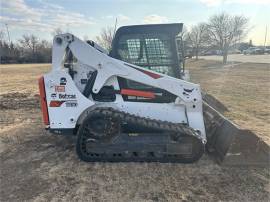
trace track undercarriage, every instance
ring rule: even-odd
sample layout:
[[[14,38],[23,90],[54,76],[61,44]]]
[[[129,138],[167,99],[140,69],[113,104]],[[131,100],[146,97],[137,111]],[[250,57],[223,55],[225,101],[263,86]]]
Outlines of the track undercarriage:
[[[191,163],[196,161],[201,157],[204,152],[204,145],[196,131],[184,124],[177,124],[144,118],[118,111],[112,108],[97,108],[91,111],[80,127],[78,131],[77,148],[77,152],[80,158],[85,161],[105,161],[114,162],[143,161],[150,162],[154,161],[161,162],[172,162]],[[145,131],[147,132],[131,133],[132,126],[136,126],[136,128],[144,128],[140,131]]]

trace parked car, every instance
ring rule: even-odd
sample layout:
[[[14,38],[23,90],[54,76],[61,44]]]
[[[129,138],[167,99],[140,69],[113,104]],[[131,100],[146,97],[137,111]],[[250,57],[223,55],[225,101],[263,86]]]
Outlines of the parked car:
[[[202,52],[201,55],[203,56],[216,55],[220,55],[223,53],[219,50],[207,50],[209,51]]]
[[[232,49],[227,52],[230,54],[241,54],[241,51],[237,49]]]
[[[270,54],[270,49],[269,48],[265,48],[264,51],[264,53],[269,54]]]
[[[249,55],[250,53],[250,55],[255,54],[264,54],[264,50],[256,47],[251,47],[243,51],[244,56],[245,55]]]
[[[192,50],[186,50],[184,57],[187,58],[192,58],[193,56],[194,55]]]

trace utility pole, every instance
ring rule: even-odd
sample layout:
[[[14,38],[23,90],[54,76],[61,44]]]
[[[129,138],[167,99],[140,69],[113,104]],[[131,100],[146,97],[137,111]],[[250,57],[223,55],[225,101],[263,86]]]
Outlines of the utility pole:
[[[266,44],[267,36],[267,27],[266,25],[265,37],[264,44],[264,48],[266,48]]]
[[[116,32],[117,24],[117,18],[116,16],[115,23],[113,36],[113,40]]]
[[[8,24],[6,22],[5,24],[7,31],[9,42],[10,45],[11,43],[10,34],[9,33]]]

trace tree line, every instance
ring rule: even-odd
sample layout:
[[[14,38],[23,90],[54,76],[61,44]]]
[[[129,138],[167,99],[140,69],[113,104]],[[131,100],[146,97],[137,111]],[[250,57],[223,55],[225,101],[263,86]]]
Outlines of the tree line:
[[[0,38],[0,48],[1,60],[1,64],[10,63],[47,63],[51,62],[51,43],[46,40],[42,40],[40,39],[36,36],[32,34],[28,35],[23,35],[21,39],[18,39],[15,43],[4,40],[4,36]],[[1,35],[3,36],[3,32]]]
[[[211,16],[207,22],[203,22],[193,26],[188,30],[184,29],[181,36],[185,46],[185,49],[191,51],[197,60],[199,55],[203,51],[212,49],[219,50],[223,57],[223,63],[227,62],[228,51],[233,45],[242,41],[248,32],[248,18],[241,15],[230,15],[226,13],[222,13]],[[47,63],[51,62],[51,50],[52,44],[46,40],[41,40],[36,36],[31,34],[29,35],[23,35],[21,39],[17,40],[15,43],[6,41],[4,32],[0,30],[0,44],[1,64],[6,63]],[[102,28],[99,36],[96,37],[96,41],[102,46],[107,49],[111,49],[111,45],[113,38],[114,30],[112,27]],[[57,28],[52,34],[53,36],[64,32],[61,29]]]
[[[212,49],[219,50],[221,55],[223,56],[223,63],[226,64],[229,50],[236,44],[240,44],[248,33],[248,18],[242,15],[230,15],[226,13],[222,13],[220,14],[214,15],[209,18],[208,22],[203,22],[191,27],[189,31],[183,33],[183,38],[187,46],[192,49],[194,55],[198,60],[198,56],[202,51],[206,51]]]
[[[0,64],[13,63],[49,63],[51,62],[52,50],[52,43],[46,40],[38,38],[38,37],[32,34],[27,35],[23,35],[20,39],[16,40],[16,42],[8,41],[6,39],[5,34],[3,30],[0,30],[0,53],[1,59]],[[63,33],[63,32],[60,28],[56,28],[51,34],[53,36]]]
[[[227,63],[227,59],[228,55],[230,49],[237,44],[239,49],[244,50],[248,48],[251,44],[242,42],[246,36],[249,30],[248,25],[249,19],[242,15],[230,15],[224,12],[211,16],[207,22],[201,22],[193,26],[188,30],[185,26],[181,34],[181,38],[183,42],[184,46],[184,52],[191,52],[190,54],[197,60],[200,54],[207,51],[212,50],[218,50],[223,57],[223,64]],[[97,42],[105,48],[109,50],[111,49],[114,31],[113,27],[102,28],[100,35],[96,38]]]

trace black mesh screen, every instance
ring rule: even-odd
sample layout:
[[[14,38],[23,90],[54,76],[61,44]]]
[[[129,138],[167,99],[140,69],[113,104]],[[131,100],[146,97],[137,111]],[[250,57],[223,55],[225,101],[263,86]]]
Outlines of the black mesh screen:
[[[140,66],[147,68],[154,71],[173,76],[174,74],[173,70],[173,66],[175,66],[175,62],[173,59],[173,55],[171,51],[171,41],[168,35],[164,34],[160,34],[156,33],[157,34],[130,34],[122,36],[119,41],[118,48],[118,54],[122,60]]]

